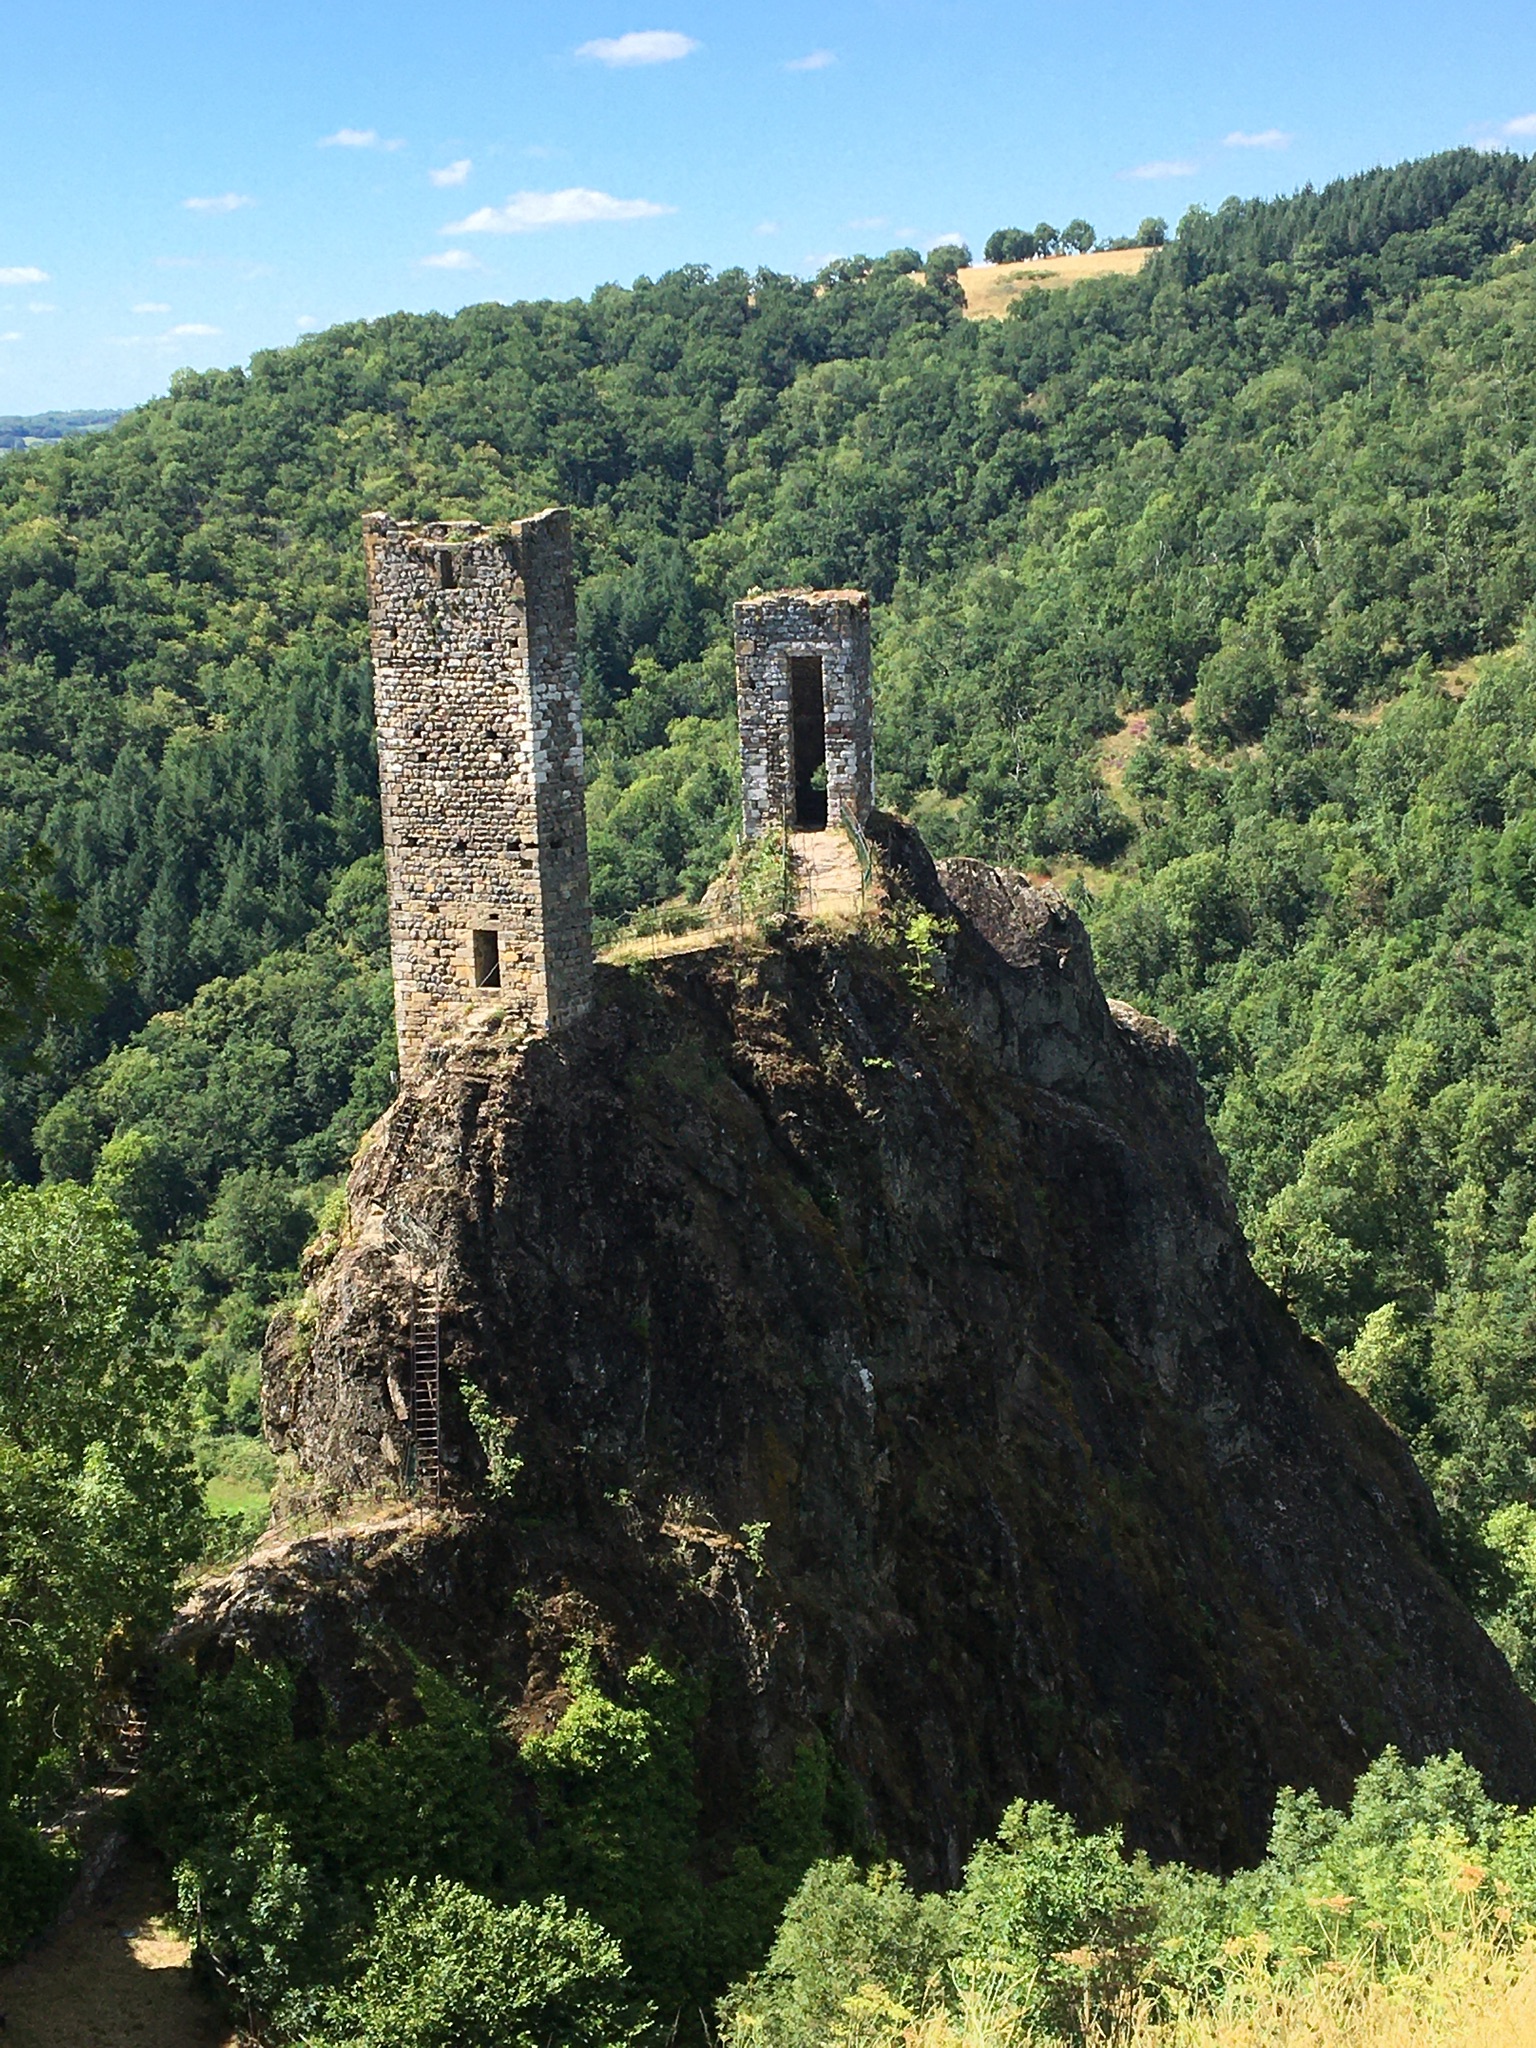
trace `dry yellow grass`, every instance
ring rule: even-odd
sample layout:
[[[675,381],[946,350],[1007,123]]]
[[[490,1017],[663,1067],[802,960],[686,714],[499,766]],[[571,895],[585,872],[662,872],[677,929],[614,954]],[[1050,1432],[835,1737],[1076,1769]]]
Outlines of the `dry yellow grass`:
[[[1440,1968],[1387,1984],[1353,1978],[1347,1971],[1334,1982],[1323,1976],[1303,1991],[1288,1993],[1268,1987],[1258,1995],[1236,1995],[1222,2008],[1159,2027],[1131,2030],[1123,2039],[1125,2048],[1536,2048],[1536,1955],[1499,1958],[1477,1946],[1449,1951]]]
[[[619,939],[600,951],[596,957],[605,964],[624,965],[687,953],[701,952],[748,934],[751,926],[742,923],[713,925],[672,933],[662,931]]]
[[[1124,791],[1124,776],[1131,759],[1147,737],[1151,724],[1150,713],[1139,712],[1128,715],[1116,731],[1098,742],[1095,749],[1095,761],[1102,779],[1117,801],[1135,813],[1137,808],[1133,799]]]
[[[1324,1964],[1302,1988],[1286,1988],[1268,1974],[1259,1956],[1213,2000],[1194,2001],[1180,2018],[1155,2020],[1143,2014],[1111,2025],[1088,2018],[1083,2032],[1087,2048],[1536,2048],[1536,1948],[1510,1952],[1487,1940],[1447,1930],[1442,1940],[1427,1940],[1417,1968],[1383,1983],[1350,1963]],[[954,1965],[945,1984],[932,1986],[920,2013],[907,2011],[874,1984],[845,2002],[845,2022],[833,2030],[834,2048],[1041,2048],[1027,2020],[1019,1979],[1007,1966],[974,1963]]]
[[[968,319],[1000,318],[1022,291],[1037,288],[1063,288],[1099,276],[1133,274],[1156,252],[1149,247],[1123,250],[1098,251],[1014,264],[967,266],[958,272]]]

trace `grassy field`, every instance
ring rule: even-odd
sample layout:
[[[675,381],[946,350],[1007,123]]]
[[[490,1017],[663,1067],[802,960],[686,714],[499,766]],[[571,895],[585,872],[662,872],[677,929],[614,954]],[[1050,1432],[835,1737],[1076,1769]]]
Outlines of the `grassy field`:
[[[1135,273],[1156,252],[1149,247],[1123,250],[1097,251],[1014,264],[968,266],[958,272],[968,319],[1000,318],[1020,292],[1035,288],[1063,288],[1098,276]]]
[[[264,1520],[270,1508],[270,1489],[257,1482],[234,1476],[216,1476],[208,1480],[205,1487],[205,1499],[209,1512],[222,1515],[240,1514],[243,1518]]]
[[[230,1561],[252,1545],[267,1526],[276,1464],[263,1442],[239,1435],[202,1438],[194,1449],[208,1513],[219,1519],[223,1533],[214,1541],[210,1556]]]

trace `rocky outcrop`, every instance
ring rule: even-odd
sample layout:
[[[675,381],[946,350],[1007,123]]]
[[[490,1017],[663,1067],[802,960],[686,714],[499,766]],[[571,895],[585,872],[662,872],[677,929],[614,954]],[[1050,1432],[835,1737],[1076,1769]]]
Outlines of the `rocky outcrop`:
[[[1536,1797],[1536,1715],[1445,1579],[1432,1503],[1402,1446],[1251,1271],[1190,1064],[1167,1030],[1102,997],[1083,929],[1060,897],[975,862],[933,867],[914,838],[885,827],[892,907],[880,929],[833,939],[809,927],[599,974],[595,1011],[570,1033],[500,1055],[467,1048],[402,1097],[365,1146],[350,1183],[350,1221],[301,1314],[268,1343],[266,1402],[271,1438],[320,1483],[348,1494],[398,1470],[405,1448],[403,1372],[411,1270],[440,1270],[456,1515],[401,1533],[314,1538],[204,1594],[187,1639],[250,1642],[305,1664],[346,1720],[373,1715],[392,1684],[385,1637],[479,1672],[531,1723],[557,1698],[560,1644],[580,1628],[618,1659],[657,1645],[712,1677],[702,1774],[720,1799],[813,1727],[864,1787],[876,1827],[919,1876],[944,1880],[1012,1796],[1045,1796],[1156,1849],[1227,1865],[1260,1851],[1276,1787],[1307,1782],[1336,1797],[1388,1740],[1416,1756],[1459,1746],[1506,1796]],[[497,1454],[506,1498],[487,1497],[487,1448]]]

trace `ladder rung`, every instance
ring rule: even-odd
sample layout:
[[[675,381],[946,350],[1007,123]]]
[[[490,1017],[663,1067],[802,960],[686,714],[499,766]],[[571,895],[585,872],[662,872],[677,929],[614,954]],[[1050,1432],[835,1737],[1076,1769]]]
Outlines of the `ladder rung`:
[[[414,1296],[407,1350],[411,1368],[410,1419],[417,1487],[437,1498],[441,1476],[441,1357],[440,1298],[436,1287],[421,1290]]]

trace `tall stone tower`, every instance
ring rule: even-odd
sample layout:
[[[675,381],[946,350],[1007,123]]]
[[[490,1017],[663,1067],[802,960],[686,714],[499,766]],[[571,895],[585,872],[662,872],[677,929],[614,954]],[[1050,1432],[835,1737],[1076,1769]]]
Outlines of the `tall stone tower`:
[[[745,836],[751,838],[773,829],[811,830],[840,825],[848,814],[862,826],[873,802],[869,598],[863,591],[792,589],[750,597],[735,604],[734,621]]]
[[[449,1041],[472,1019],[498,1011],[532,1029],[554,1029],[584,1012],[591,997],[592,947],[569,513],[560,508],[494,528],[467,521],[400,525],[382,512],[363,518],[400,1072],[403,1080],[419,1070],[426,1048]]]

